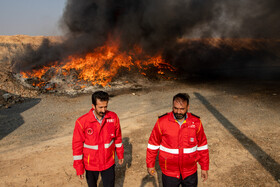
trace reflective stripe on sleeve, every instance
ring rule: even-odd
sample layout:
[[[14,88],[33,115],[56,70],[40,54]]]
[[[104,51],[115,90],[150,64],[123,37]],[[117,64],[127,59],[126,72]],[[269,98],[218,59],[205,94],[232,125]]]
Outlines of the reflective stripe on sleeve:
[[[155,150],[159,149],[160,146],[156,146],[154,145],[148,144],[148,149]]]
[[[206,150],[208,149],[208,145],[206,143],[206,145],[198,147],[197,148],[198,151],[205,150]]]
[[[84,143],[84,147],[87,148],[95,150],[98,150],[98,145],[88,145]]]
[[[170,149],[165,147],[161,145],[160,146],[160,150],[165,151],[163,152],[167,152],[173,154],[179,154],[179,149]]]
[[[183,149],[183,153],[192,153],[196,151],[197,150],[197,146],[190,148],[185,148]]]
[[[74,158],[72,159],[77,160],[82,160],[83,156],[84,155],[77,155],[72,157]]]
[[[114,140],[113,138],[109,144],[104,144],[105,148],[108,148],[113,144]]]
[[[119,148],[122,146],[122,143],[118,143],[120,144],[115,144],[116,147]]]

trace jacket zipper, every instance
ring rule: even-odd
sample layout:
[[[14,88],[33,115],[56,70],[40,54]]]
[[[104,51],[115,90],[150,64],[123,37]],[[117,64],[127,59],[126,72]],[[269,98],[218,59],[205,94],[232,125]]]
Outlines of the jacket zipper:
[[[165,158],[165,170],[167,170],[167,158]]]
[[[89,166],[90,154],[88,156],[88,166]]]

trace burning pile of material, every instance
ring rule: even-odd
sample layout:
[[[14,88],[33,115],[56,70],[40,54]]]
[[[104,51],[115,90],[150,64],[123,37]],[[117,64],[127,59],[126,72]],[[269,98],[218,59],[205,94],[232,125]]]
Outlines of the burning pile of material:
[[[29,46],[24,52],[17,55],[13,61],[13,69],[19,79],[33,87],[46,90],[52,90],[67,86],[76,89],[92,86],[109,86],[123,74],[132,73],[136,76],[143,75],[170,79],[170,72],[176,72],[177,76],[185,77],[194,74],[206,76],[219,71],[221,75],[231,76],[237,74],[230,69],[254,67],[261,69],[265,66],[275,66],[279,69],[279,39],[280,28],[272,24],[280,18],[280,12],[272,7],[280,3],[276,0],[260,1],[241,1],[227,2],[219,0],[200,1],[194,0],[178,0],[172,1],[166,0],[132,1],[126,0],[116,1],[108,0],[104,1],[68,0],[61,22],[66,32],[64,41],[53,45],[46,39],[37,50]],[[130,80],[126,79],[119,84],[124,84]],[[265,28],[269,22],[272,29]],[[253,12],[258,9],[258,14]],[[271,16],[266,16],[268,11]]]
[[[174,72],[176,69],[164,61],[160,55],[153,56],[145,55],[141,49],[137,47],[127,52],[123,52],[119,51],[119,43],[115,41],[107,41],[105,45],[94,49],[92,53],[88,53],[84,56],[71,55],[59,62],[56,61],[45,66],[26,71],[21,71],[20,73],[25,82],[35,88],[42,89],[46,91],[50,91],[62,86],[62,84],[67,84],[68,86],[78,90],[90,85],[100,86],[104,87],[109,86],[113,78],[118,74],[120,70],[127,73],[133,69],[134,73],[138,73],[145,76],[148,74],[155,73],[166,79],[170,79],[171,77],[166,76],[164,72]]]

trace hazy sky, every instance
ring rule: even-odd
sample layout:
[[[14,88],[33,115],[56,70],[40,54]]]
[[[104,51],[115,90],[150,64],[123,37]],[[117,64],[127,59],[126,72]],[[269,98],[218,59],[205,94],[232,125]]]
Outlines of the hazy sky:
[[[60,35],[61,33],[58,22],[61,17],[67,0],[0,0],[0,35],[15,35],[19,34],[30,35],[34,36],[37,35],[42,35],[46,36],[55,35]]]

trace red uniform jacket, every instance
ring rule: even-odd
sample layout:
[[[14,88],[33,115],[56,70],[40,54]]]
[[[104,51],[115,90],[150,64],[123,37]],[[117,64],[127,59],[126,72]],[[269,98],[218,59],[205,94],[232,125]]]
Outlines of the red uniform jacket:
[[[174,116],[172,112],[171,112],[163,116],[158,119],[153,129],[149,139],[146,159],[147,167],[151,168],[155,166],[155,160],[159,149],[159,164],[163,173],[168,176],[173,177],[180,178],[180,173],[183,179],[193,174],[197,171],[197,161],[201,166],[201,170],[209,170],[209,153],[208,149],[207,140],[200,119],[190,113],[187,113],[187,118],[181,126],[175,121]]]
[[[112,166],[115,162],[115,151],[119,159],[123,159],[124,149],[122,143],[121,130],[118,116],[113,112],[107,110],[101,124],[97,121],[93,113],[93,108],[88,113],[84,115],[77,119],[74,130],[72,144],[74,162],[73,166],[76,169],[77,175],[82,175],[85,170],[98,171],[105,170]]]

